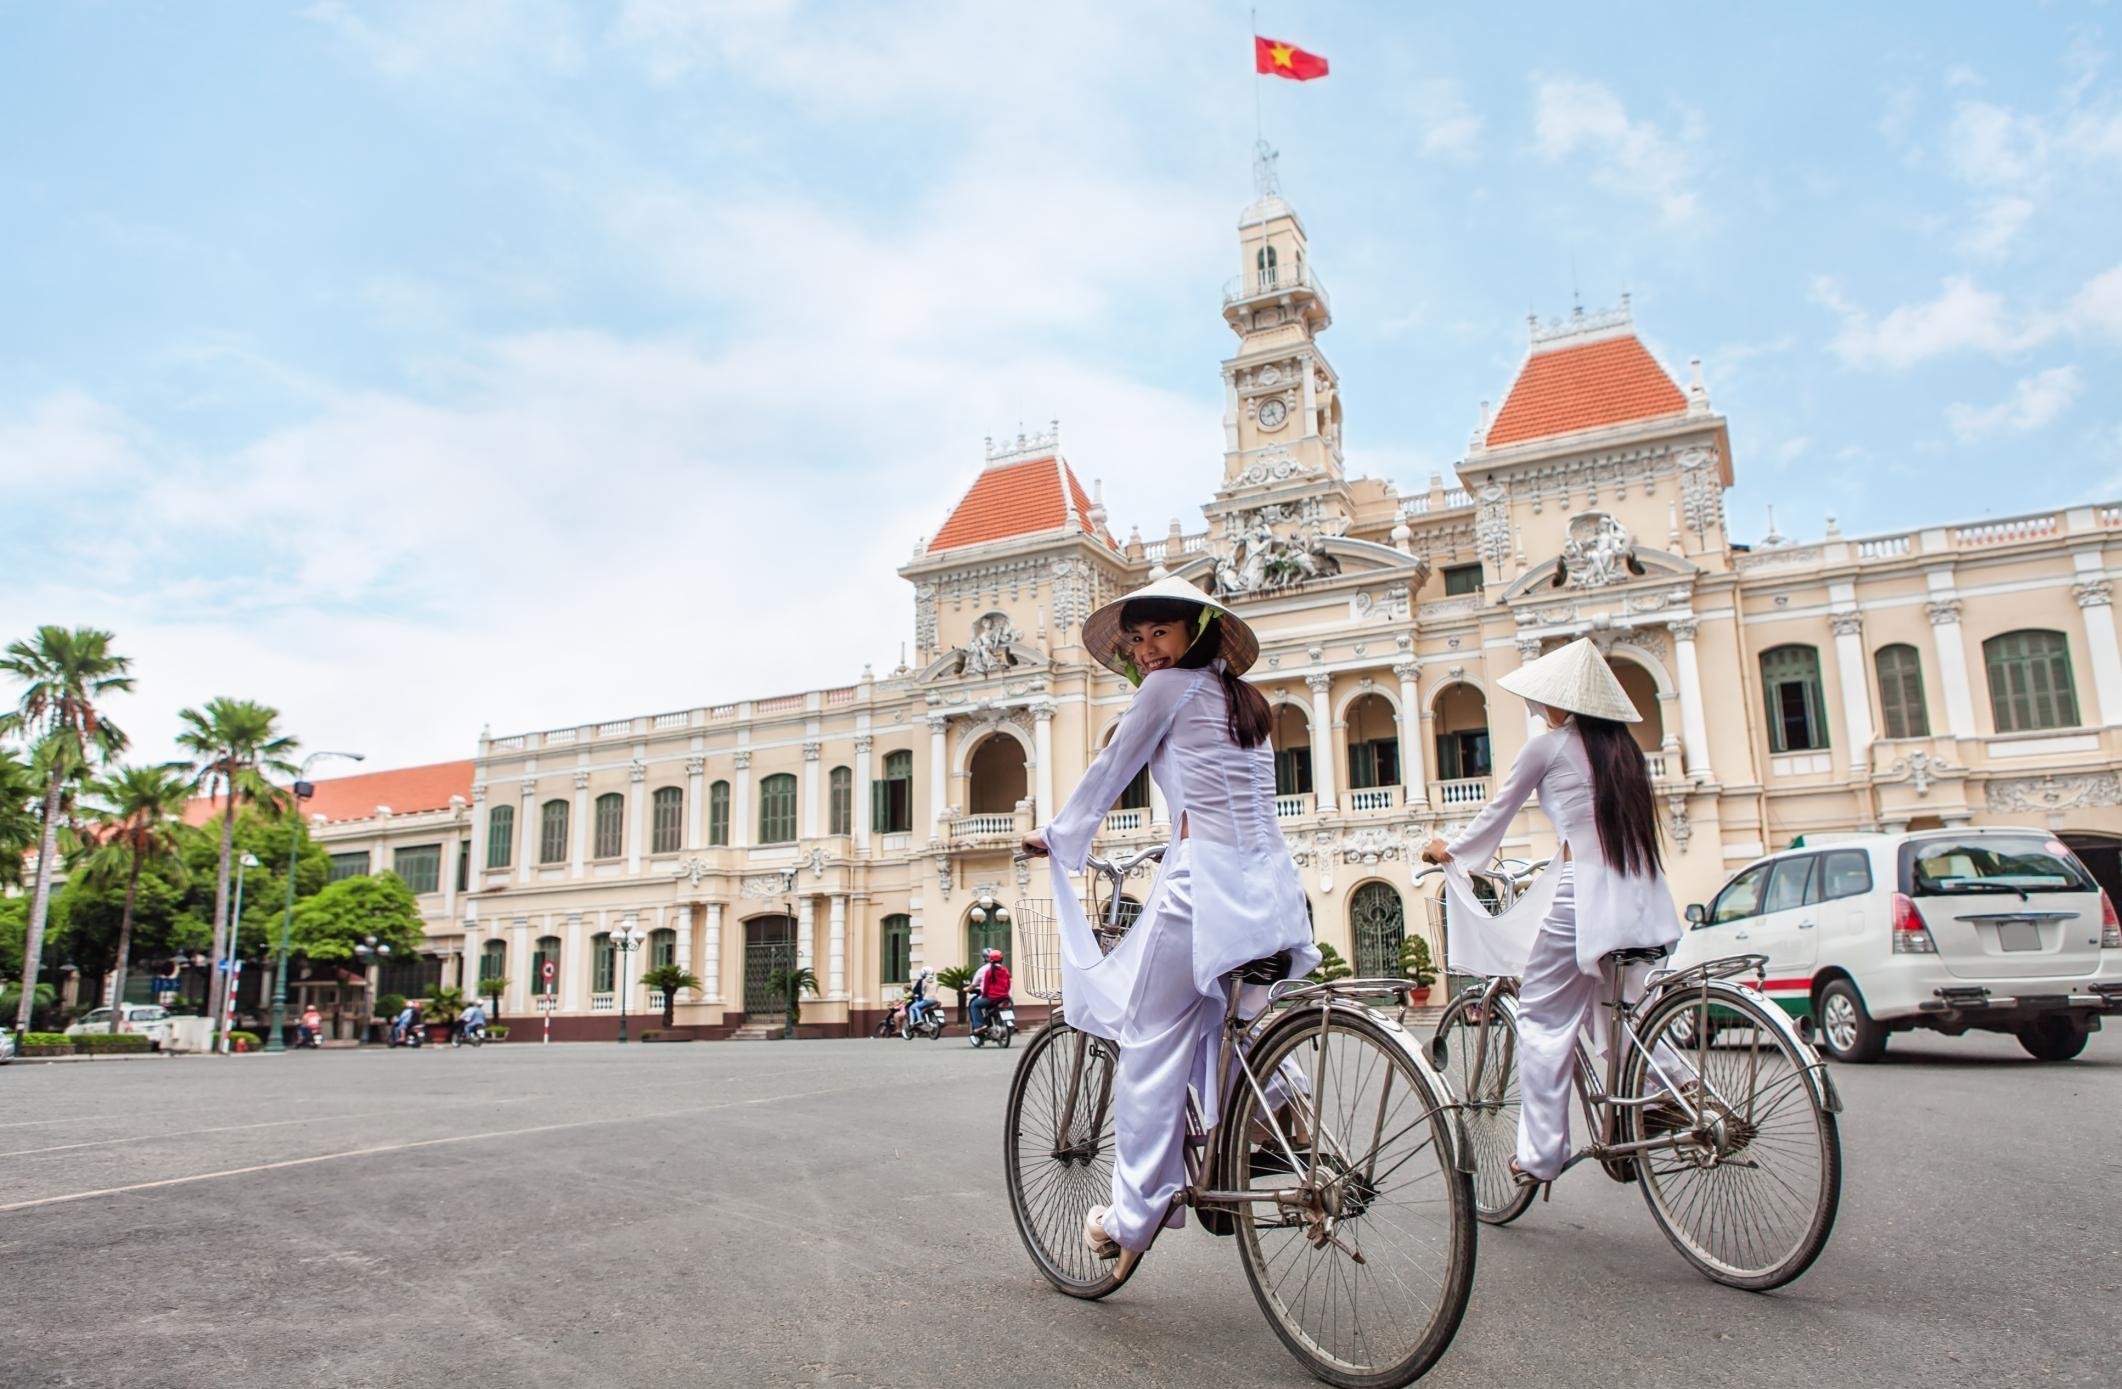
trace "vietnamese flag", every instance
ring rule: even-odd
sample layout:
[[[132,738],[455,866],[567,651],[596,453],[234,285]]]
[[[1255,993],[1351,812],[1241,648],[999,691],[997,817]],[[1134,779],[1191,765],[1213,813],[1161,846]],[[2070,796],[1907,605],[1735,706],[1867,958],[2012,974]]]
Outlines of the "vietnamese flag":
[[[1329,68],[1327,59],[1285,42],[1255,35],[1257,74],[1274,75],[1291,80],[1304,81],[1327,76]]]

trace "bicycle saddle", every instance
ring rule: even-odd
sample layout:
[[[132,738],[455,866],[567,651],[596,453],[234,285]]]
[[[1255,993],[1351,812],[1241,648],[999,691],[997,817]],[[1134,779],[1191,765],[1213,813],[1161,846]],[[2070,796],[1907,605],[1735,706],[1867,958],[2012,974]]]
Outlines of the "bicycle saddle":
[[[1670,953],[1667,947],[1630,947],[1605,953],[1602,959],[1622,967],[1640,964],[1653,964],[1663,961]]]
[[[1289,952],[1283,951],[1276,954],[1249,962],[1232,972],[1241,982],[1249,984],[1271,984],[1287,978],[1292,961]]]

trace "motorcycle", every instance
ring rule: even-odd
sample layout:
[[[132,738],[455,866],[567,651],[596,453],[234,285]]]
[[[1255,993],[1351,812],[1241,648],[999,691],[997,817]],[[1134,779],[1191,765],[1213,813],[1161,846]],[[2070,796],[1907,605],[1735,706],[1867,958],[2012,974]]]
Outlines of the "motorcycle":
[[[295,1045],[296,1049],[321,1049],[320,1029],[298,1028]]]
[[[394,1029],[389,1041],[389,1046],[393,1048],[402,1047],[417,1049],[424,1044],[426,1028],[424,1023],[414,1023],[400,1032]]]
[[[1008,1048],[1017,1030],[1013,999],[1006,996],[994,1002],[987,1013],[985,1023],[971,1032],[972,1043],[977,1048],[991,1041],[1000,1048]]]
[[[944,1011],[939,1004],[932,1004],[917,1021],[913,1022],[904,1034],[909,1040],[917,1036],[932,1040],[939,1039],[945,1032],[947,1025]]]
[[[905,1028],[905,1005],[903,1001],[898,1003],[879,1021],[875,1035],[879,1038],[886,1038],[901,1033]]]
[[[486,1039],[486,1033],[483,1027],[468,1030],[460,1027],[452,1034],[451,1043],[454,1048],[469,1045],[475,1048],[483,1046]]]

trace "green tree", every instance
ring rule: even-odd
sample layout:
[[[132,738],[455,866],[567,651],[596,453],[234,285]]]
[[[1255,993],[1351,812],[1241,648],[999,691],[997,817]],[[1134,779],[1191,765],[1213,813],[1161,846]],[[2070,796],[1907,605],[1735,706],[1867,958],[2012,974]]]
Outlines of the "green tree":
[[[505,976],[482,976],[478,981],[477,987],[480,995],[488,999],[491,1005],[492,1020],[498,1023],[501,1019],[501,1011],[502,999],[508,987],[509,981]]]
[[[956,1020],[962,1023],[964,1019],[964,996],[976,971],[968,966],[954,966],[937,971],[936,980],[938,987],[951,990],[956,1000]]]
[[[16,705],[0,716],[0,736],[19,736],[31,745],[45,777],[36,874],[31,889],[24,948],[25,967],[40,959],[50,902],[63,798],[93,761],[109,761],[125,749],[126,736],[102,714],[101,706],[110,696],[131,691],[130,660],[111,651],[112,633],[90,628],[69,629],[46,624],[30,640],[12,642],[0,658],[0,670],[23,683]],[[17,1008],[17,1031],[29,1027],[34,990],[25,992]]]
[[[467,1006],[465,996],[459,987],[437,987],[429,996],[423,1009],[423,1019],[431,1025],[444,1028],[454,1026],[461,1018]]]
[[[792,965],[775,970],[768,978],[768,988],[783,995],[787,1001],[790,1033],[800,1024],[801,995],[805,993],[816,995],[819,991],[817,980],[811,967]]]
[[[662,1023],[665,1029],[674,1028],[674,1010],[677,992],[684,989],[699,990],[703,988],[702,981],[679,965],[669,964],[652,968],[642,974],[641,983],[651,991],[660,991],[663,995]]]
[[[78,877],[86,885],[105,887],[122,880],[124,884],[123,907],[112,969],[111,996],[114,1007],[123,1007],[125,977],[132,947],[134,916],[143,870],[151,862],[175,861],[180,845],[178,829],[190,792],[190,782],[181,767],[169,765],[122,768],[88,788],[91,813],[95,816],[91,848],[83,855]]]
[[[424,943],[424,928],[415,896],[395,874],[346,878],[297,903],[291,937],[292,951],[314,962],[343,962],[357,959],[353,947],[372,934],[391,947],[394,958],[415,955]]]
[[[235,856],[250,852],[260,863],[244,872],[244,916],[235,934],[240,952],[253,957],[270,956],[279,938],[285,906],[290,837],[295,839],[295,872],[297,901],[321,891],[330,875],[330,854],[313,840],[306,824],[296,815],[251,807],[238,810],[233,840]],[[213,892],[222,828],[219,817],[200,827],[186,829],[182,857],[193,884],[179,930],[189,948],[206,949],[211,940]]]
[[[19,887],[24,860],[39,838],[40,828],[36,804],[39,799],[40,786],[32,768],[10,749],[0,748],[0,888]]]
[[[227,933],[237,803],[278,805],[282,793],[267,780],[270,772],[293,778],[297,770],[289,759],[300,744],[277,729],[279,711],[257,702],[216,697],[201,710],[187,708],[179,711],[184,727],[177,741],[193,758],[193,782],[205,795],[222,800],[222,832],[217,866],[211,949],[214,960],[222,959]],[[221,990],[216,990],[211,1012],[218,1022],[225,1003]]]
[[[1350,978],[1354,973],[1353,969],[1330,942],[1317,941],[1322,958],[1318,966],[1305,977],[1314,982],[1333,982]]]

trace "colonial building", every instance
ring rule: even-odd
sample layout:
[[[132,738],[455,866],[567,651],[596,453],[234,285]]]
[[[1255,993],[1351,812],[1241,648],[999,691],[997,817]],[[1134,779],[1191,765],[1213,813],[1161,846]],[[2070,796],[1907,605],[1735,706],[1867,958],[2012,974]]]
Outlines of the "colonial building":
[[[1118,535],[1051,433],[989,445],[982,473],[899,571],[915,592],[914,666],[824,689],[481,738],[471,762],[342,780],[319,830],[348,872],[395,868],[422,886],[433,952],[429,978],[506,977],[503,1013],[516,1023],[549,1008],[556,1038],[612,1036],[619,1010],[657,1011],[663,1002],[635,983],[646,964],[683,963],[703,984],[677,1001],[677,1022],[702,1036],[780,1023],[766,977],[784,960],[812,968],[819,992],[802,1010],[806,1029],[864,1030],[919,966],[955,966],[1012,936],[992,905],[1047,895],[1043,868],[1011,865],[1017,838],[1050,817],[1109,733],[1132,693],[1080,647],[1081,622],[1098,603],[1170,573],[1232,599],[1262,637],[1254,680],[1274,705],[1279,812],[1321,935],[1368,975],[1391,970],[1404,932],[1437,934],[1412,885],[1417,845],[1473,816],[1529,734],[1521,703],[1491,695],[1497,675],[1586,633],[1605,648],[1637,704],[1681,900],[1706,898],[1734,868],[1802,833],[1854,829],[2024,823],[2062,832],[2114,891],[2122,823],[2122,669],[2110,587],[2122,559],[2122,505],[2082,506],[1876,535],[1734,543],[1723,505],[1736,460],[1697,361],[1679,379],[1643,347],[1626,308],[1531,326],[1523,365],[1469,441],[1455,478],[1410,491],[1345,472],[1340,382],[1322,344],[1333,314],[1299,215],[1269,187],[1238,223],[1238,272],[1221,294],[1235,349],[1225,363],[1222,468],[1206,474],[1205,529]],[[1127,847],[1169,835],[1165,805],[1145,778],[1106,817],[1106,844]],[[1551,845],[1544,819],[1528,812],[1506,852],[1534,859]],[[632,958],[612,942],[631,930],[646,941]]]

